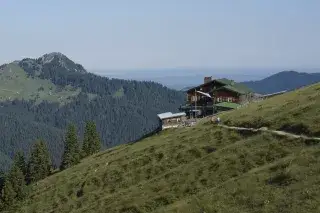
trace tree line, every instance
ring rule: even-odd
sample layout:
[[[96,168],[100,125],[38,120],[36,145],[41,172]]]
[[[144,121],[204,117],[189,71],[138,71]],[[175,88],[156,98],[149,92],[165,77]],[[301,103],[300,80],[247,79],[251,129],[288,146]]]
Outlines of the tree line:
[[[52,174],[54,170],[47,146],[44,140],[38,140],[33,146],[28,160],[27,161],[22,152],[16,153],[14,158],[12,168],[5,174],[0,172],[0,211],[10,208],[17,202],[24,200],[28,194],[28,190],[27,186],[45,178]],[[61,161],[60,170],[61,171],[71,167],[79,163],[81,159],[85,158],[98,152],[101,150],[101,144],[100,137],[96,128],[96,124],[92,121],[86,122],[82,145],[81,147],[79,141],[77,134],[76,126],[73,124],[69,124],[66,133],[64,143],[64,150]]]

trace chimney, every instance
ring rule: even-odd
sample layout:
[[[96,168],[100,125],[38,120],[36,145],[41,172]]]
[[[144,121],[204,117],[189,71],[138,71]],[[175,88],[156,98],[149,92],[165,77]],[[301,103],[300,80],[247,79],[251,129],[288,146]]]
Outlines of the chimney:
[[[208,77],[204,77],[204,83],[208,83],[208,82],[212,81],[212,76]]]

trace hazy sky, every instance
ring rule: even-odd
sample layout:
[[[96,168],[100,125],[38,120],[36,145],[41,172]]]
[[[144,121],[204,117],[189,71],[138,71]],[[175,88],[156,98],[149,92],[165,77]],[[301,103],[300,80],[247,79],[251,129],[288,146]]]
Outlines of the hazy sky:
[[[245,67],[254,67],[271,68],[275,67],[298,68],[320,68],[320,0],[185,0],[56,0],[52,1],[42,0],[0,0],[0,64],[25,57],[38,57],[46,53],[56,51],[61,52],[89,69],[137,69],[187,67],[226,67],[230,68]]]

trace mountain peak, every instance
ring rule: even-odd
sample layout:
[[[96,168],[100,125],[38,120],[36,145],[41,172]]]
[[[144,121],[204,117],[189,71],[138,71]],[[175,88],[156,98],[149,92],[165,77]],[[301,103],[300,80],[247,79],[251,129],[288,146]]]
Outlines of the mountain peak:
[[[285,70],[278,73],[279,74],[300,74],[302,73],[294,70]]]
[[[82,65],[76,63],[71,60],[65,55],[59,52],[52,52],[44,55],[38,59],[38,62],[42,64],[43,65],[53,63],[55,63],[67,70],[73,72],[85,73],[88,72],[84,69]]]
[[[40,60],[41,60],[43,64],[49,63],[54,59],[56,58],[60,60],[59,61],[65,60],[68,59],[65,55],[59,52],[54,52],[46,54],[41,57],[40,56]]]
[[[65,63],[69,62],[69,61],[73,63],[68,57],[63,54],[59,52],[51,52],[53,53],[49,53],[45,54],[39,58],[38,59],[38,63],[39,61],[42,65],[50,63],[54,61],[55,59],[57,63],[58,61],[60,65],[64,66],[65,64]]]
[[[50,53],[44,54],[44,55],[36,59],[26,58],[19,62],[19,66],[28,71],[33,72],[36,70],[40,72],[43,68],[47,66],[52,67],[51,65],[55,66],[56,67],[60,67],[60,71],[62,69],[61,68],[67,72],[87,73],[87,72],[82,65],[76,63],[71,60],[65,55],[59,52],[52,52]]]

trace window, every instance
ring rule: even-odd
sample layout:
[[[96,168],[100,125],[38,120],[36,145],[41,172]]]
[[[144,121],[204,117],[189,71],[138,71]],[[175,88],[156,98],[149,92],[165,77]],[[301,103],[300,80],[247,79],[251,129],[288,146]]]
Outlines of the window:
[[[197,97],[197,96],[192,96],[192,98],[191,98],[194,103],[195,100],[196,102],[198,98]]]

